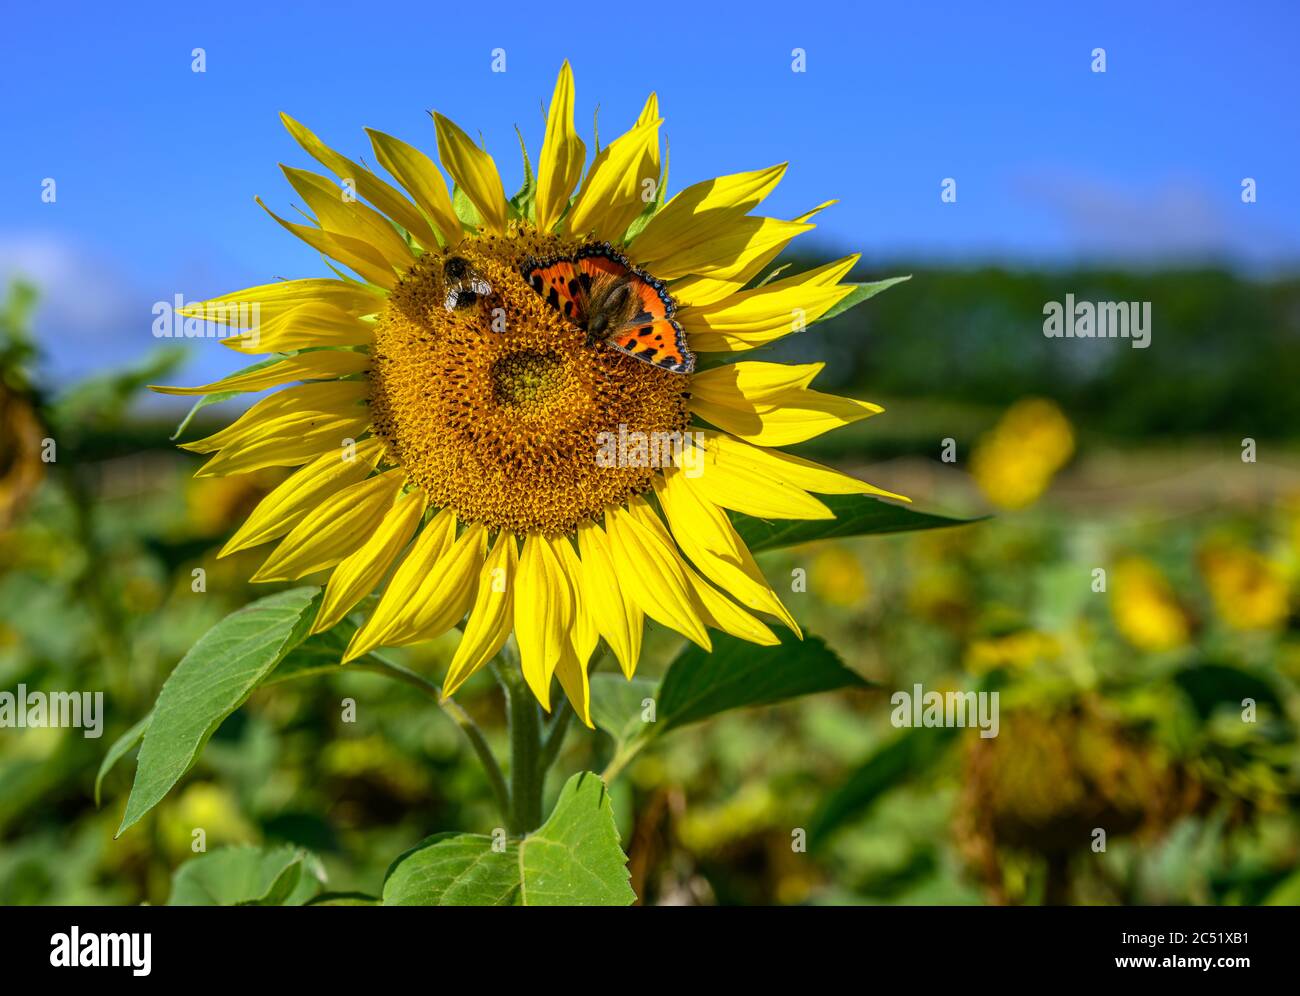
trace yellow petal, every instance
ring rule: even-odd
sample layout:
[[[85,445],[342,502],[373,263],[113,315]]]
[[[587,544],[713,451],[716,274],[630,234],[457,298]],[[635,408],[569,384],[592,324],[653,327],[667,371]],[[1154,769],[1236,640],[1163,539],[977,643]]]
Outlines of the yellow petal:
[[[443,690],[443,697],[451,696],[462,683],[493,659],[505,644],[513,627],[513,590],[518,559],[517,545],[513,533],[501,529],[480,574],[475,600],[458,647],[446,675]]]
[[[556,544],[568,540],[548,538],[531,532],[525,539],[519,563],[514,611],[516,639],[519,647],[521,670],[527,683],[544,709],[550,710],[550,684],[561,657],[570,643],[574,612],[573,591]]]
[[[232,424],[208,437],[181,445],[182,449],[200,453],[206,453],[274,433],[281,424],[305,418],[309,420],[324,415],[362,410],[358,404],[366,398],[368,388],[365,383],[353,381],[329,381],[286,388],[258,401]]]
[[[625,676],[629,678],[633,676],[640,653],[643,629],[643,612],[629,593],[628,584],[620,579],[612,558],[609,538],[597,524],[589,521],[578,526],[578,537],[586,591],[602,593],[588,600],[588,607],[598,631],[613,651]]]
[[[672,535],[648,504],[638,497],[630,506],[631,513],[646,532],[662,545],[679,567],[689,586],[694,612],[706,626],[711,626],[752,642],[768,645],[780,642],[765,625],[745,612],[706,583],[684,562],[678,551]]]
[[[736,280],[756,261],[768,259],[798,235],[815,227],[809,224],[764,217],[746,216],[735,219],[716,236],[707,241],[688,247],[656,264],[655,275],[666,281],[692,274],[706,276],[718,280]]]
[[[200,395],[228,391],[255,392],[293,382],[332,379],[362,372],[369,368],[369,356],[364,353],[326,349],[314,351],[285,359],[254,370],[240,372],[218,381],[195,387],[183,387],[151,385],[150,389],[158,393],[170,395]]]
[[[642,155],[642,159],[637,169],[637,175],[643,178],[661,178],[658,140],[656,135],[654,140],[646,144]],[[636,125],[646,125],[662,119],[656,92],[651,92],[648,96],[638,117]]]
[[[252,287],[220,297],[190,304],[179,309],[177,314],[242,329],[249,329],[259,322],[265,325],[304,305],[325,305],[354,317],[372,314],[383,308],[384,298],[378,292],[359,284],[335,279],[310,278],[285,281]]]
[[[819,319],[853,290],[852,285],[841,285],[836,282],[851,269],[859,257],[854,255],[811,271],[735,294],[711,305],[681,309],[675,316],[689,334],[692,348],[702,352],[752,349],[798,331]]]
[[[757,445],[782,446],[800,442],[883,411],[878,405],[814,391],[806,386],[811,377],[800,381],[798,374],[812,367],[814,375],[821,366],[816,364],[793,368],[778,364],[741,362],[715,368],[695,377],[692,386],[691,411],[726,432]]]
[[[330,629],[363,598],[374,590],[414,534],[426,507],[424,491],[416,489],[400,499],[387,513],[372,535],[360,548],[340,562],[331,575],[311,633],[318,633]]]
[[[337,413],[310,415],[278,424],[275,431],[226,448],[209,460],[194,476],[200,478],[248,473],[270,467],[290,467],[300,465],[347,446],[370,428],[370,413],[362,408],[358,415]]]
[[[744,406],[728,407],[692,403],[691,410],[714,425],[740,438],[759,445],[782,446],[802,442],[824,433],[878,413],[884,409],[874,404],[808,390],[788,393],[772,403],[756,403]]]
[[[639,123],[597,155],[586,177],[565,223],[565,230],[577,237],[591,235],[598,239],[620,242],[632,222],[646,206],[643,181],[648,179],[658,183],[658,170],[647,173],[651,162],[650,149],[655,149],[653,161],[657,161],[658,131],[662,120],[654,119]]]
[[[249,472],[271,466],[291,466],[307,462],[331,450],[347,447],[367,430],[370,420],[370,410],[359,403],[366,396],[367,384],[350,381],[328,381],[287,388],[259,401],[230,426],[205,439],[181,445],[185,449],[202,453],[220,450],[195,476],[202,477]]]
[[[637,261],[658,275],[657,264],[702,244],[724,236],[734,224],[767,197],[784,175],[786,163],[762,170],[733,174],[694,184],[676,195],[647,223],[634,242]]]
[[[566,539],[556,541],[556,547],[561,556],[562,565],[567,573],[574,600],[574,616],[571,630],[573,635],[572,642],[584,664],[589,659],[599,640],[599,632],[591,609],[592,603],[600,597],[607,597],[607,592],[594,591],[588,587],[580,558],[570,542]]]
[[[350,485],[328,496],[307,512],[280,543],[253,577],[257,581],[292,580],[339,563],[368,540],[382,521],[404,483],[404,471],[392,470]]]
[[[681,307],[702,306],[720,301],[741,291],[784,250],[794,235],[755,256],[737,272],[725,277],[715,273],[705,276],[688,276],[673,282],[670,288],[671,293]],[[833,200],[824,203],[794,219],[795,223],[806,224],[819,212],[837,203]]]
[[[342,180],[352,181],[358,194],[403,228],[425,249],[435,249],[438,244],[433,228],[416,207],[409,202],[400,192],[363,167],[325,145],[311,131],[288,115],[281,113],[281,119],[292,135],[309,154]]]
[[[384,216],[356,198],[345,198],[345,190],[322,175],[281,164],[281,168],[294,189],[305,201],[322,229],[364,242],[372,247],[396,270],[403,272],[413,264],[414,256],[411,249]]]
[[[696,458],[694,468],[684,457],[675,459],[678,464],[692,471],[682,475],[693,491],[701,498],[715,505],[762,518],[785,519],[829,519],[835,516],[824,504],[803,490],[773,477],[768,471],[742,462],[726,460],[717,450],[706,448],[701,460],[697,451],[690,455]]]
[[[567,59],[561,67],[548,114],[545,138],[537,170],[536,209],[536,224],[540,231],[549,232],[565,210],[582,174],[587,149],[574,128],[574,86],[570,66]]]
[[[414,597],[409,611],[403,613],[386,640],[393,645],[402,645],[430,640],[448,631],[462,619],[473,603],[476,595],[478,577],[481,572],[487,550],[487,530],[480,522],[469,525],[423,580]]]
[[[887,491],[847,475],[839,471],[781,451],[752,446],[722,432],[704,430],[705,449],[714,452],[718,460],[727,463],[738,463],[794,487],[818,494],[859,494],[874,495],[909,502],[911,498]]]
[[[405,481],[405,471],[396,469],[354,484],[332,495],[304,517],[289,533],[253,577],[253,581],[274,581],[293,580],[337,564],[362,546],[372,535],[384,518]]]
[[[698,611],[706,624],[736,637],[759,645],[770,646],[779,644],[780,640],[765,624],[736,605],[687,568],[687,575],[692,584]]]
[[[658,101],[656,92],[651,92],[648,96],[643,108],[638,117],[637,122],[638,125],[660,120],[661,116],[659,112]]]
[[[480,217],[488,231],[497,234],[504,234],[507,218],[507,203],[500,177],[492,157],[473,143],[469,136],[450,120],[435,112],[434,117],[441,162],[478,210]]]
[[[380,164],[396,178],[435,225],[446,244],[453,246],[460,242],[463,232],[461,223],[455,212],[450,194],[441,172],[433,161],[423,152],[398,139],[373,129],[366,129]]]
[[[372,614],[354,636],[343,658],[344,664],[361,656],[383,643],[385,637],[399,622],[403,614],[411,610],[412,602],[422,582],[453,543],[456,524],[455,516],[449,508],[444,508],[426,525],[393,575]]]
[[[350,315],[341,309],[328,303],[309,301],[282,312],[275,317],[242,334],[221,339],[222,344],[238,352],[249,354],[292,351],[317,347],[334,347],[371,344],[373,337],[373,323]],[[379,299],[367,294],[377,304]]]
[[[223,557],[238,551],[256,546],[286,534],[310,511],[331,495],[368,477],[384,450],[384,443],[373,437],[356,444],[355,449],[326,454],[290,476],[263,499],[222,549],[219,556]]]
[[[702,573],[748,608],[777,616],[796,634],[800,633],[798,625],[768,583],[749,551],[723,511],[696,492],[682,470],[674,468],[666,471],[662,478],[656,479],[656,490],[673,536],[684,553]]]
[[[555,672],[563,690],[575,713],[585,725],[594,730],[595,728],[590,712],[590,688],[588,668],[589,662],[581,659],[570,642],[563,650]]]
[[[556,542],[574,597],[574,620],[568,644],[563,650],[556,668],[556,677],[579,718],[590,728],[595,728],[590,715],[590,689],[588,673],[590,658],[599,638],[595,623],[588,606],[593,596],[586,591],[581,562],[567,538]]]
[[[637,496],[629,502],[627,509],[612,507],[606,510],[606,523],[614,563],[621,580],[645,614],[708,650],[712,648],[706,629],[697,614],[692,582],[687,578],[687,570],[670,541],[665,542],[649,521],[658,522],[653,511]]]
[[[759,361],[738,361],[700,372],[692,378],[691,392],[693,398],[699,398],[712,405],[729,407],[746,402],[770,402],[792,390],[806,388],[825,367],[825,363],[787,364]]]
[[[380,252],[361,240],[323,230],[311,225],[305,225],[289,222],[277,215],[259,198],[255,198],[256,202],[284,228],[323,254],[352,269],[364,279],[377,286],[389,290],[395,286],[398,278],[392,267]]]

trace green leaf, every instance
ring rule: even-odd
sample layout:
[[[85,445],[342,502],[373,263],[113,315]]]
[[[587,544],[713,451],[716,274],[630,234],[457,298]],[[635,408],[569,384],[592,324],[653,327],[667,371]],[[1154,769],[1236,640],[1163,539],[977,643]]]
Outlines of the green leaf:
[[[1249,698],[1282,713],[1282,707],[1276,691],[1264,678],[1241,667],[1215,663],[1202,663],[1180,670],[1174,676],[1174,681],[1188,697],[1200,718],[1207,719],[1221,706],[1226,706],[1240,712],[1243,700]]]
[[[96,807],[100,806],[102,783],[108,772],[141,741],[152,717],[152,711],[143,717],[112,744],[105,756],[97,773],[94,784],[94,799]]]
[[[623,239],[624,244],[631,244],[655,215],[663,208],[667,183],[669,162],[668,150],[666,146],[664,161],[655,191],[655,197],[631,223]]]
[[[812,821],[809,831],[810,838],[820,838],[862,814],[887,791],[930,767],[941,757],[958,730],[946,727],[917,727],[906,730],[877,749],[824,803]]]
[[[524,220],[531,221],[535,220],[535,199],[536,183],[529,157],[526,143],[519,129],[516,125],[516,133],[521,147],[524,175],[523,184],[518,192],[511,198],[509,202],[516,215]]]
[[[201,409],[230,399],[238,396],[241,392],[233,391],[223,391],[202,395],[196,400],[187,413],[178,424],[175,430],[169,438],[173,442],[180,438],[195,416]]]
[[[550,818],[535,832],[522,839],[498,842],[485,835],[448,833],[435,835],[399,857],[390,868],[383,887],[384,905],[514,905],[547,906],[590,905],[625,906],[635,901],[606,786],[596,774],[585,772],[572,776],[563,788]]]
[[[350,893],[322,893],[302,905],[309,906],[378,906],[383,904],[379,898],[360,893],[354,892]]]
[[[313,635],[296,645],[260,684],[265,685],[277,684],[284,681],[327,673],[340,673],[343,655],[357,627],[350,619],[344,619],[328,631]]]
[[[808,636],[803,640],[781,630],[781,644],[763,648],[724,634],[714,634],[712,654],[692,645],[672,662],[661,684],[658,697],[656,732],[664,732],[734,708],[771,704],[802,695],[849,687],[868,687],[869,683],[843,665],[838,656],[818,637]]]
[[[473,228],[479,228],[482,224],[482,220],[477,209],[466,193],[458,185],[454,185],[452,198],[453,210],[462,223]]]
[[[590,687],[592,720],[598,728],[609,734],[621,745],[648,731],[651,724],[641,718],[645,711],[645,699],[657,699],[658,682],[648,678],[625,679],[622,674],[600,673],[591,676]]]
[[[835,515],[835,519],[769,521],[737,513],[732,516],[733,523],[751,551],[755,552],[824,539],[960,526],[981,520],[962,520],[913,510],[906,506],[863,495],[828,495],[819,496]]]
[[[130,827],[151,809],[191,767],[213,732],[305,637],[316,612],[319,588],[305,587],[281,592],[259,600],[227,617],[203,635],[179,663],[161,689],[140,750],[134,782],[117,836]]]
[[[1295,906],[1300,905],[1300,870],[1286,877],[1267,894],[1261,903],[1265,906]]]
[[[911,279],[911,275],[906,275],[873,282],[853,284],[853,291],[816,320],[820,323],[829,320],[843,313],[893,286]]]
[[[775,267],[759,280],[755,287],[758,288],[762,287],[774,280],[783,272],[793,264],[788,262]]]
[[[204,408],[230,399],[249,392],[238,390],[229,390],[204,394],[197,399],[169,438],[173,441],[179,439],[197,413]],[[287,354],[277,354],[247,365],[227,376],[235,376],[267,367],[284,359]]]
[[[328,631],[311,636],[291,650],[288,654],[259,685],[265,686],[285,681],[339,671],[344,652],[357,627],[351,620],[345,619]],[[102,783],[110,770],[141,741],[153,715],[152,710],[112,744],[105,757],[95,779],[94,795],[96,806],[100,805]]]
[[[175,342],[154,349],[142,360],[128,368],[95,376],[82,381],[58,398],[52,412],[56,425],[77,427],[92,424],[101,429],[121,422],[137,396],[147,385],[170,376],[189,355],[185,347]]]
[[[268,906],[301,905],[314,893],[320,880],[319,863],[307,852],[291,845],[268,850],[248,845],[221,848],[187,862],[173,876],[169,906],[232,906],[247,905]]]
[[[551,815],[542,827],[519,844],[522,878],[521,905],[538,906],[594,905],[625,906],[635,901],[636,896],[629,883],[630,876],[622,850],[607,787],[597,774],[584,772],[572,776],[563,788]]]
[[[21,278],[10,278],[6,292],[0,299],[0,370],[8,384],[22,393],[30,392],[33,378],[32,366],[39,357],[39,351],[31,331],[32,320],[39,297],[37,287]]]
[[[432,836],[398,858],[390,869],[383,886],[383,903],[389,906],[498,906],[519,904],[520,871],[517,841],[495,850],[493,838],[482,835],[462,833],[444,833]]]

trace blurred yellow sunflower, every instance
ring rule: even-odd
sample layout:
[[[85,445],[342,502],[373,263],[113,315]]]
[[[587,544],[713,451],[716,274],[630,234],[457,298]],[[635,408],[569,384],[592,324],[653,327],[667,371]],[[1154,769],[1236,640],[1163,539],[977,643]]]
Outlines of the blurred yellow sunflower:
[[[1042,496],[1056,474],[1072,457],[1076,445],[1071,424],[1057,405],[1048,399],[1028,398],[1014,403],[1003,415],[993,429],[980,438],[971,458],[971,473],[977,485],[989,501],[1002,508],[1016,510],[1030,506]]]
[[[602,637],[630,678],[638,660],[645,615],[708,649],[710,626],[759,645],[778,642],[761,615],[799,631],[727,516],[728,510],[771,519],[834,518],[814,493],[899,496],[778,450],[880,411],[878,406],[810,389],[823,364],[722,363],[694,372],[694,353],[732,354],[762,346],[817,320],[854,290],[844,279],[858,256],[746,289],[825,204],[791,220],[750,215],[783,176],[785,164],[696,183],[664,203],[657,99],[652,93],[634,126],[586,162],[586,147],[574,129],[574,79],[566,62],[556,82],[535,179],[525,153],[525,188],[508,200],[493,158],[447,118],[433,114],[440,162],[455,182],[451,193],[435,160],[395,137],[369,130],[375,157],[401,189],[329,147],[288,115],[282,120],[302,147],[336,177],[282,167],[310,212],[305,223],[276,220],[329,259],[356,273],[262,285],[186,308],[182,314],[232,326],[225,344],[240,352],[277,354],[273,361],[199,388],[164,388],[172,393],[258,391],[297,382],[257,402],[230,426],[184,448],[212,456],[198,476],[250,473],[270,466],[299,468],[262,501],[223,549],[222,555],[279,540],[254,580],[283,581],[331,570],[313,631],[331,628],[377,587],[384,591],[350,642],[345,661],[377,649],[432,639],[463,623],[463,633],[443,686],[448,695],[500,651],[513,631],[523,676],[545,709],[556,677],[583,722],[590,723],[587,669]],[[652,336],[645,355],[605,337],[598,325]],[[583,259],[623,274],[593,290]],[[585,292],[604,321],[573,313],[571,296]],[[657,463],[644,443],[671,442]],[[677,346],[681,363],[651,362]]]
[[[1143,558],[1128,556],[1119,561],[1113,569],[1110,605],[1116,627],[1127,642],[1139,649],[1156,653],[1176,649],[1187,644],[1191,636],[1191,622],[1173,588],[1157,565]]]
[[[1226,538],[1217,538],[1206,543],[1198,553],[1198,561],[1217,613],[1231,627],[1238,630],[1275,629],[1284,625],[1289,614],[1290,593],[1285,575],[1279,565],[1246,545]]]

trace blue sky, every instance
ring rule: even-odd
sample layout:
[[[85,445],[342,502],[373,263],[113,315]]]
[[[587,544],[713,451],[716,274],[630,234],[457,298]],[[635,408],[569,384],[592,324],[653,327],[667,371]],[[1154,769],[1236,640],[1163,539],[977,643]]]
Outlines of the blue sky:
[[[869,261],[909,260],[1056,266],[1085,260],[1134,265],[1213,258],[1261,273],[1296,269],[1300,259],[1300,144],[1295,115],[1300,7],[1292,3],[1088,3],[974,3],[730,5],[666,2],[600,9],[478,2],[451,4],[267,3],[22,6],[7,10],[0,74],[5,106],[0,121],[0,275],[24,271],[44,285],[47,297],[39,322],[56,375],[67,377],[127,361],[149,349],[153,301],[207,296],[268,279],[325,273],[315,254],[281,231],[252,201],[257,193],[284,214],[294,200],[275,163],[313,166],[282,129],[276,113],[285,109],[353,157],[367,154],[363,125],[388,131],[433,150],[432,107],[484,138],[510,184],[520,178],[516,123],[536,153],[543,128],[542,110],[562,58],[570,58],[577,77],[579,121],[588,127],[596,104],[605,141],[629,125],[650,89],[659,93],[671,155],[670,191],[708,176],[790,160],[790,171],[768,207],[787,216],[837,196],[813,237],[827,251],[861,250]],[[234,366],[232,353],[204,342],[190,372],[220,373]],[[1242,177],[1258,180],[1258,204],[1240,202]],[[957,203],[940,202],[941,180],[957,180]],[[206,49],[206,73],[190,71],[194,47]],[[1089,70],[1095,47],[1106,49],[1107,72]],[[41,203],[41,182],[56,179],[56,203]],[[807,72],[790,71],[795,47],[806,50]],[[506,73],[490,71],[494,48],[506,50]]]

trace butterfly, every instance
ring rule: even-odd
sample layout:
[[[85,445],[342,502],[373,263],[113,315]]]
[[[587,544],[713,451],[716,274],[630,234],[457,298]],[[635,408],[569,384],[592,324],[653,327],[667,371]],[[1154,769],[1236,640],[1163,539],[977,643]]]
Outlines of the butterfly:
[[[444,308],[448,311],[465,309],[492,295],[491,285],[468,260],[458,256],[451,256],[443,262],[444,294]]]
[[[520,268],[525,281],[554,308],[584,331],[588,346],[600,341],[636,359],[675,373],[688,374],[695,369],[695,357],[687,347],[686,333],[673,318],[676,307],[663,282],[637,267],[605,241],[584,246],[570,256],[559,256],[541,260],[530,258]]]

